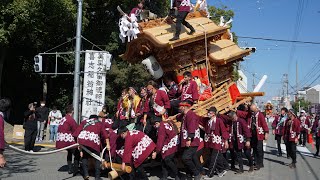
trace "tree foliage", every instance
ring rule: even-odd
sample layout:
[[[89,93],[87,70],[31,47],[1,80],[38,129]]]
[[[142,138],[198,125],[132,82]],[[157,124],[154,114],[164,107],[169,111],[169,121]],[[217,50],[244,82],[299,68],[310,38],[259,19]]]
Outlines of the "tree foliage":
[[[23,111],[27,108],[27,104],[31,102],[42,100],[42,83],[45,78],[48,84],[47,105],[50,107],[54,105],[63,110],[67,104],[72,103],[73,80],[73,76],[68,75],[52,76],[42,76],[34,72],[33,67],[34,62],[33,57],[40,52],[44,52],[60,44],[73,39],[75,36],[77,9],[77,0],[0,0],[0,80],[1,90],[0,95],[11,98],[14,106],[13,117],[21,122]],[[136,88],[143,86],[151,77],[140,64],[129,64],[118,57],[125,52],[125,44],[120,43],[119,36],[118,22],[120,15],[116,9],[118,5],[127,13],[138,4],[139,0],[123,0],[119,1],[111,0],[96,0],[94,1],[84,1],[83,10],[83,28],[82,35],[89,40],[98,46],[98,48],[85,40],[82,40],[82,50],[93,49],[100,49],[108,51],[113,55],[112,67],[106,76],[107,80],[106,93],[106,104],[111,107],[115,106],[122,89],[133,85]],[[150,10],[160,17],[165,17],[168,13],[170,1],[156,0],[146,1],[145,8]],[[74,54],[58,56],[58,66],[59,72],[73,72],[74,64]],[[209,7],[213,20],[218,23],[220,16],[224,15],[226,20],[234,16],[233,12],[223,7],[221,8]],[[54,69],[55,63],[55,56],[44,55],[44,71],[50,72]],[[52,51],[56,52],[72,51],[75,45],[74,40]],[[83,65],[83,56],[80,61]]]
[[[299,112],[299,103],[300,105],[300,110],[306,110],[306,112],[309,108],[311,104],[311,102],[304,100],[306,99],[301,98],[299,99],[295,102],[292,104],[292,106],[295,112]]]

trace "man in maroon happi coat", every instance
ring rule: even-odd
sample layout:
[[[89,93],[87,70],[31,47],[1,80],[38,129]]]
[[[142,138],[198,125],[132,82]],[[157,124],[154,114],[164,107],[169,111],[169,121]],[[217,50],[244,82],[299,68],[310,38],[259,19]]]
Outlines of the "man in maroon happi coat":
[[[254,169],[258,170],[264,167],[263,161],[264,155],[263,144],[263,140],[267,140],[268,139],[269,129],[264,116],[259,110],[257,106],[254,104],[250,107],[252,114],[252,115],[250,120],[249,118],[248,125],[251,131],[252,136],[251,141],[251,146],[253,149],[253,153],[255,158],[256,168]]]
[[[185,165],[187,169],[187,176],[189,176],[194,175],[194,179],[196,180],[200,180],[201,179],[201,175],[199,171],[200,167],[197,167],[196,163],[193,160],[196,154],[198,147],[200,143],[199,117],[191,110],[192,102],[187,100],[185,101],[184,101],[179,104],[180,108],[181,114],[176,116],[177,120],[182,122],[181,127],[180,138],[181,146],[183,150],[182,160]]]
[[[158,135],[157,141],[156,152],[154,153],[152,158],[154,159],[156,158],[156,154],[161,154],[162,160],[162,178],[160,179],[167,179],[168,175],[169,175],[168,170],[171,170],[175,178],[175,180],[180,180],[180,179],[178,175],[178,170],[174,161],[175,153],[177,152],[179,143],[179,139],[176,130],[177,130],[173,123],[170,121],[156,121],[154,127],[158,130],[157,137]]]
[[[235,172],[237,172],[237,174],[241,174],[244,172],[243,169],[242,151],[244,147],[244,146],[249,147],[250,145],[251,133],[245,120],[238,117],[236,113],[232,111],[228,114],[232,119],[232,123],[230,129],[230,140],[229,138],[230,143],[229,150],[230,148],[231,156],[232,156],[231,167],[233,169],[235,169],[235,162],[236,158],[239,164],[239,170]]]
[[[291,157],[292,161],[291,165],[290,163],[289,166],[291,168],[296,168],[296,146],[298,142],[298,137],[300,133],[300,122],[293,110],[289,110],[289,118],[286,122],[285,124],[283,137],[286,144],[287,154],[288,152],[289,157]]]
[[[224,147],[226,149],[229,147],[228,142],[229,134],[224,124],[223,120],[216,116],[218,110],[214,107],[210,107],[208,110],[208,117],[201,117],[200,120],[199,124],[204,128],[205,134],[204,140],[205,146],[205,147],[210,149],[211,153],[210,163],[208,169],[209,167],[209,171],[207,175],[210,178],[214,177],[213,176],[215,171],[217,172],[219,177],[222,177],[227,172],[228,166],[227,167],[224,165],[228,165],[227,161],[223,156],[222,152]]]
[[[144,125],[143,132],[144,132],[150,137],[155,140],[156,137],[154,137],[155,135],[151,133],[156,131],[152,131],[153,127],[152,128],[151,124],[154,124],[155,121],[162,121],[163,118],[167,117],[168,111],[170,108],[170,102],[167,94],[163,91],[158,89],[158,87],[157,83],[153,81],[149,81],[147,85],[147,90],[149,97],[145,103],[144,112],[144,116],[142,121],[143,127]]]
[[[140,131],[135,130],[129,131],[126,127],[122,127],[118,129],[118,134],[120,134],[123,139],[125,139],[124,151],[122,159],[122,170],[126,170],[125,169],[126,164],[132,164],[134,167],[136,171],[136,176],[130,176],[130,179],[134,180],[135,179],[139,179],[143,180],[148,179],[147,176],[144,171],[144,167],[142,165],[145,160],[151,155],[156,147],[155,143],[144,133]]]
[[[91,115],[88,120],[83,120],[76,130],[73,134],[73,136],[77,138],[78,143],[86,148],[96,155],[100,156],[101,146],[101,142],[105,142],[107,145],[107,147],[110,147],[109,141],[107,133],[105,129],[105,124],[100,121],[97,115]],[[88,168],[88,158],[92,156],[87,152],[82,150],[80,146],[80,153],[82,156],[82,161],[83,175],[85,179],[89,179]],[[100,179],[100,161],[96,160],[95,161],[95,179]]]
[[[77,128],[79,126],[78,125],[72,116],[73,114],[73,106],[69,104],[66,108],[66,115],[61,120],[58,127],[56,143],[56,148],[59,149],[75,144],[76,142],[73,136],[73,134]],[[80,156],[78,149],[76,148],[78,147],[74,147],[67,150],[68,154],[67,153],[68,172],[69,174],[73,173],[75,176],[78,172]],[[74,155],[74,168],[72,168],[72,155]]]
[[[191,25],[185,20],[187,16],[191,9],[191,5],[190,0],[174,0],[172,5],[176,11],[177,10],[178,10],[178,14],[176,20],[176,31],[174,37],[169,40],[169,41],[173,41],[178,40],[180,35],[181,29],[181,24],[182,24],[188,28],[189,30],[190,28],[190,32],[187,33],[190,35],[191,35],[195,33],[195,30],[192,25]]]
[[[281,143],[285,123],[288,118],[287,112],[288,114],[288,109],[284,107],[284,108],[281,109],[281,115],[279,116],[275,116],[274,121],[272,123],[272,132],[275,136],[275,140],[277,141],[278,155],[279,157],[282,156]]]
[[[307,137],[309,133],[311,126],[310,120],[309,117],[306,116],[306,112],[303,110],[299,113],[301,114],[299,118],[301,127],[300,128],[301,131],[300,134],[299,144],[302,146],[305,146],[306,145]]]
[[[236,113],[238,117],[246,121],[246,123],[251,122],[251,115],[248,110],[249,110],[249,107],[247,105],[243,104],[242,104],[238,106]],[[245,146],[243,150],[243,151],[245,155],[248,160],[249,169],[248,172],[251,173],[252,173],[254,169],[253,164],[253,159],[251,151],[251,146]],[[249,129],[249,126],[248,127]]]
[[[199,98],[199,94],[198,87],[197,83],[193,80],[191,72],[187,71],[183,73],[184,79],[180,82],[178,92],[179,98],[171,101],[171,105],[173,110],[173,112],[177,113],[179,108],[179,103],[187,100],[192,102],[193,103],[197,103]]]
[[[312,128],[312,130],[316,137],[316,154],[315,152],[314,156],[319,156],[320,140],[320,117],[318,114],[315,118]]]
[[[188,100],[194,103],[198,103],[197,102],[199,98],[199,94],[198,87],[197,83],[193,80],[191,72],[187,71],[183,73],[184,79],[181,83],[180,81],[179,92],[181,95],[179,99],[182,101]]]

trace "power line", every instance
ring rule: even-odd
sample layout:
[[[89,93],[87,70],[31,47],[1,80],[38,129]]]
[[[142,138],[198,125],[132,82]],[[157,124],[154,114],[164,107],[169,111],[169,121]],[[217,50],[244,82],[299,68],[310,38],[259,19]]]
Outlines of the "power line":
[[[305,41],[293,40],[278,39],[270,38],[257,37],[243,36],[237,36],[238,38],[249,39],[261,40],[270,41],[285,42],[290,43],[294,43],[309,44],[320,45],[320,42]]]
[[[297,40],[300,33],[301,26],[303,19],[304,6],[305,2],[304,0],[299,0],[298,5],[298,9],[297,11],[295,24],[293,38],[291,39],[296,40]],[[289,54],[289,60],[293,60],[293,59],[295,52],[296,47],[294,43],[292,43],[291,46]],[[288,64],[288,71],[290,70],[291,64],[292,61],[289,61]]]

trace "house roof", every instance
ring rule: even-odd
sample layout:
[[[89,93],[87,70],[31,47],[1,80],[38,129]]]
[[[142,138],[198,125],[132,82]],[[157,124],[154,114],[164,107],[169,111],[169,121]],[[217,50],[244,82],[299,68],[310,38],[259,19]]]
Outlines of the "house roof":
[[[308,91],[312,89],[317,90],[315,91],[320,91],[320,84],[316,85],[312,87],[307,90]]]

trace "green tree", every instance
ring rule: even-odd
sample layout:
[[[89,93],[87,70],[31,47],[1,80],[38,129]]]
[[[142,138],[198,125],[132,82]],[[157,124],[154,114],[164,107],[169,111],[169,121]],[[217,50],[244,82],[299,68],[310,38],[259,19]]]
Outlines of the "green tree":
[[[223,16],[226,22],[232,18],[234,18],[234,11],[230,10],[227,6],[218,7],[220,8],[213,6],[209,6],[208,9],[209,12],[212,17],[210,18],[217,24],[221,23],[220,22],[220,17]],[[232,31],[234,42],[237,43],[238,41],[238,39],[235,33],[233,32]],[[232,23],[230,23],[230,28],[232,28]]]
[[[300,97],[297,101],[292,104],[292,106],[295,112],[299,112],[299,103],[300,105],[300,110],[306,110],[306,112],[309,108],[311,104],[311,102],[304,100],[306,99],[301,98]]]

